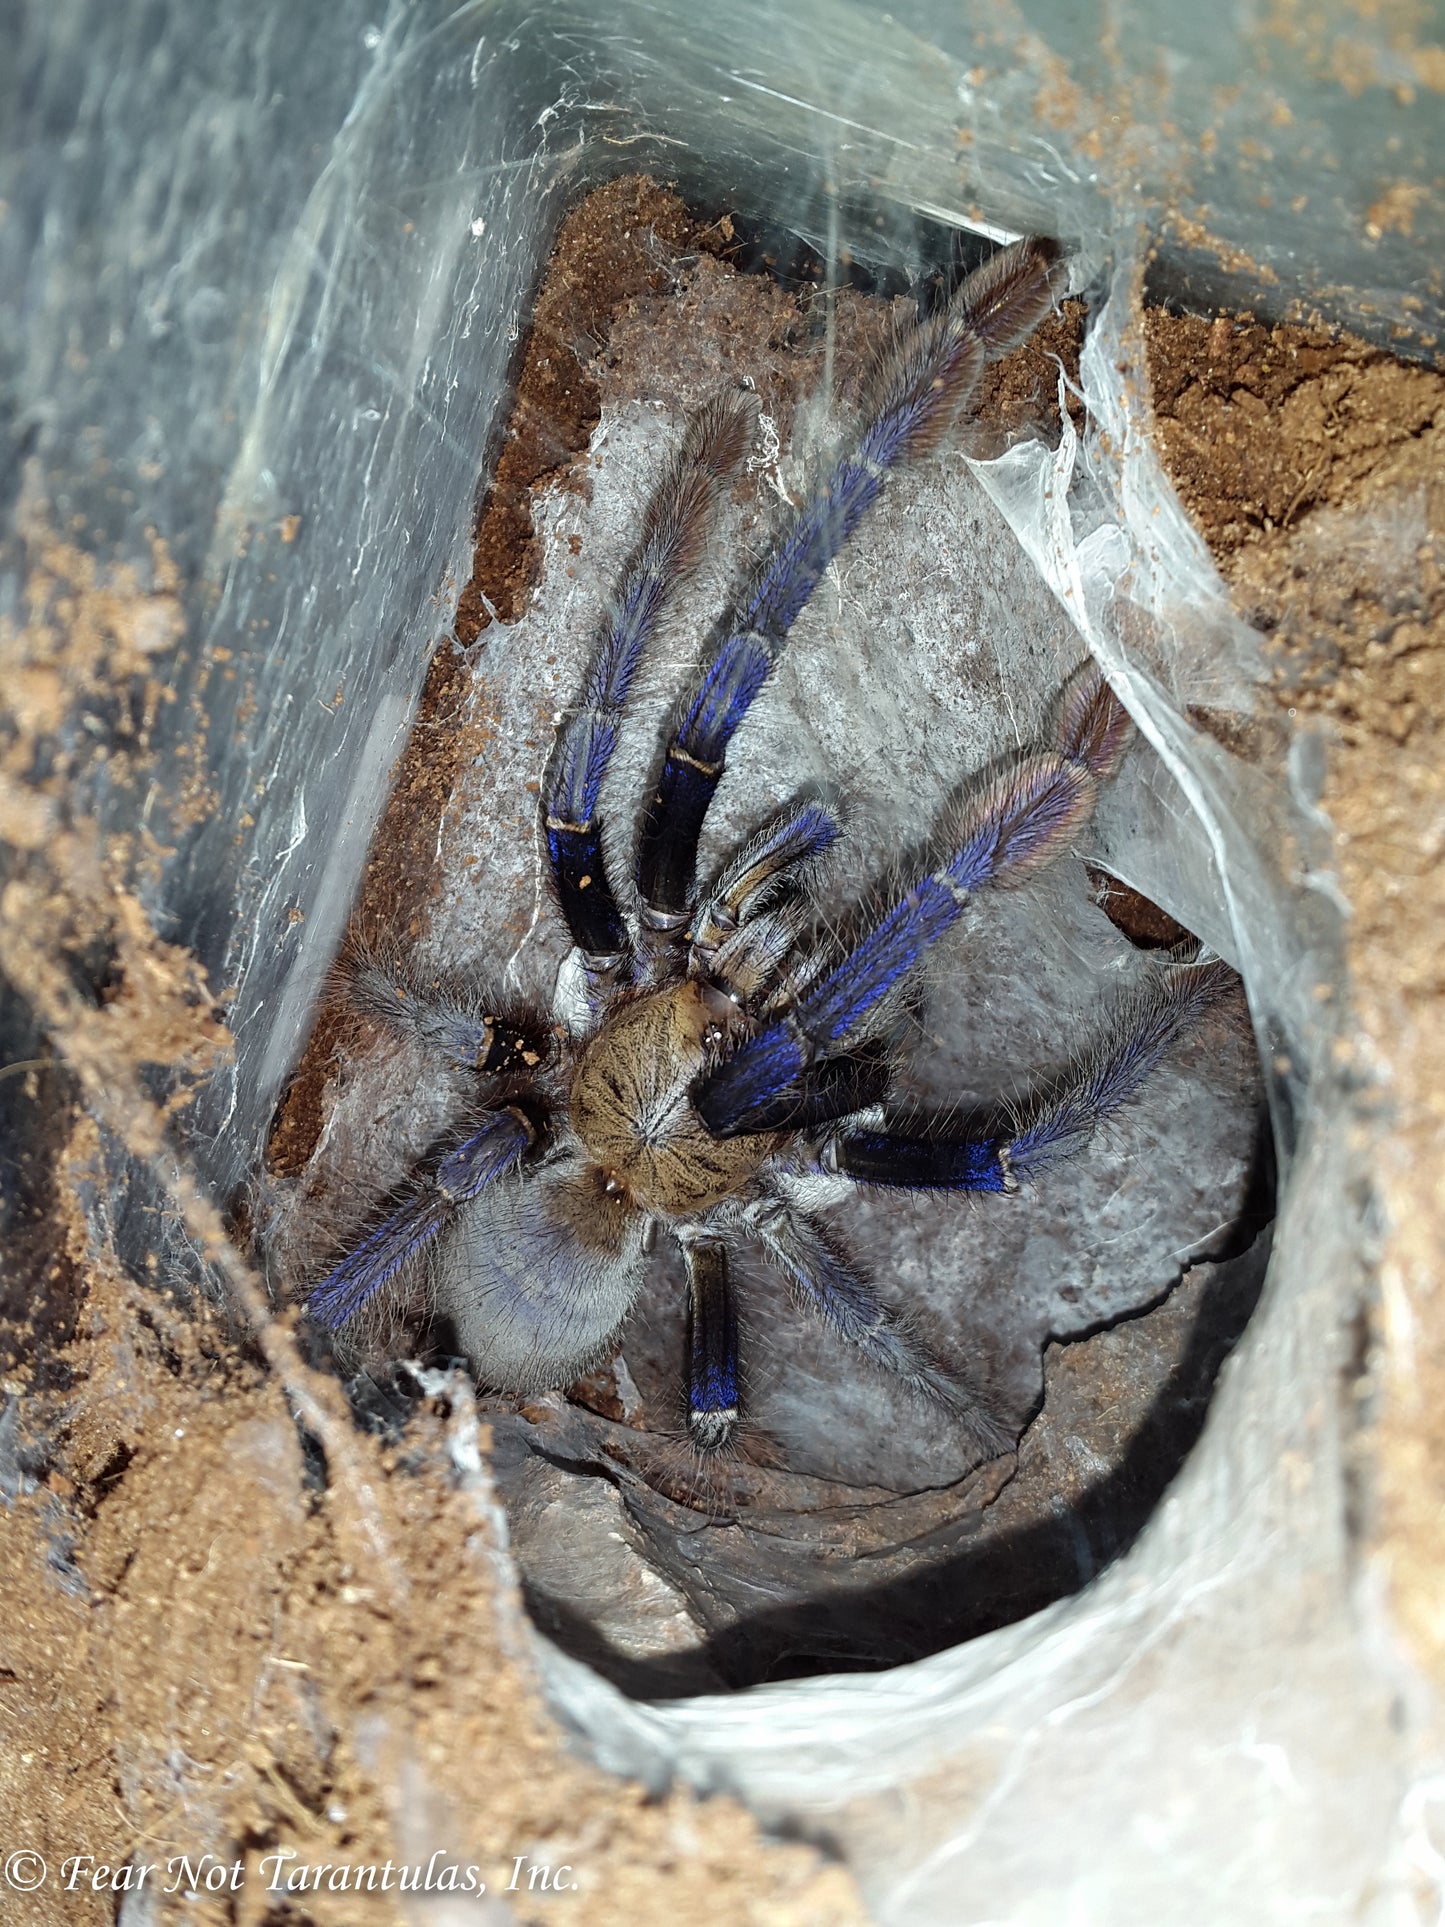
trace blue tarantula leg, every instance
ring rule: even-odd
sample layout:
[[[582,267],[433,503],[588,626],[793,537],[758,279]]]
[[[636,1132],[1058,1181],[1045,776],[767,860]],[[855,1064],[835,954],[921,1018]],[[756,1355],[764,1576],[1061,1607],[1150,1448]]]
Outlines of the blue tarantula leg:
[[[796,901],[765,911],[740,927],[717,948],[704,951],[694,946],[688,958],[688,976],[705,979],[741,1005],[749,1005],[764,999],[787,974],[810,917],[805,905]]]
[[[688,1430],[694,1444],[702,1451],[716,1451],[728,1444],[739,1418],[738,1353],[738,1327],[735,1302],[729,1278],[726,1248],[719,1239],[691,1236],[683,1241],[689,1284],[688,1357]]]
[[[794,1083],[750,1113],[749,1130],[760,1131],[815,1129],[878,1104],[886,1094],[892,1071],[887,1050],[874,1043],[847,1054],[825,1058],[802,1069]]]
[[[743,1006],[763,1001],[788,971],[812,915],[803,894],[819,859],[838,838],[838,825],[832,814],[816,802],[795,802],[750,838],[713,884],[688,928],[687,975],[706,980]]]
[[[749,430],[749,412],[735,399],[718,396],[694,416],[646,511],[641,540],[630,556],[604,614],[577,708],[560,725],[544,788],[543,809],[550,860],[559,900],[574,941],[589,957],[620,955],[630,949],[628,934],[603,864],[599,797],[633,679],[668,596],[677,580],[696,563],[708,524],[726,483],[744,454]]]
[[[1005,1128],[989,1124],[959,1137],[944,1130],[897,1132],[844,1129],[824,1147],[821,1163],[857,1181],[912,1190],[1013,1192],[1026,1179],[1084,1149],[1099,1124],[1131,1099],[1172,1048],[1239,981],[1233,971],[1217,960],[1202,964],[1173,966],[1144,988],[1121,1000],[1101,1038],[1050,1087],[1017,1107]]]
[[[404,1204],[381,1223],[318,1284],[306,1300],[309,1315],[328,1330],[338,1330],[442,1231],[458,1208],[517,1165],[535,1136],[522,1112],[510,1109],[488,1116],[480,1127],[443,1157],[428,1181]]]
[[[1054,241],[1028,238],[1002,250],[966,280],[946,311],[920,326],[882,362],[856,449],[833,465],[812,500],[798,512],[712,656],[677,725],[642,829],[637,876],[645,913],[664,928],[690,908],[700,830],[721,774],[728,745],[772,669],[797,618],[895,466],[930,447],[956,413],[972,398],[986,361],[1010,350],[1049,312],[1061,279],[1062,252]]]
[[[1101,781],[1115,771],[1133,729],[1129,716],[1095,663],[1089,662],[1070,680],[1062,690],[1052,744],[1065,759],[1085,767]]]
[[[749,838],[724,869],[693,918],[689,935],[694,951],[708,957],[744,923],[803,888],[809,869],[836,841],[840,830],[835,815],[814,801],[799,801],[787,807]]]
[[[768,1255],[787,1277],[795,1302],[815,1314],[877,1366],[945,1408],[964,1425],[978,1448],[990,1457],[1012,1450],[1016,1442],[993,1414],[978,1388],[940,1365],[902,1319],[891,1313],[865,1278],[817,1225],[774,1198],[751,1208],[746,1216]]]
[[[1127,735],[1127,718],[1096,670],[1090,669],[1066,689],[1055,736],[1060,747],[1026,756],[973,791],[956,811],[942,866],[920,879],[868,930],[839,964],[806,990],[793,1009],[741,1044],[701,1080],[692,1102],[712,1135],[723,1138],[757,1129],[755,1118],[773,1115],[781,1097],[801,1096],[811,1067],[861,1041],[892,1006],[895,995],[935,942],[957,923],[976,889],[1005,875],[1016,879],[1059,857],[1092,813],[1099,780],[1112,770]]]

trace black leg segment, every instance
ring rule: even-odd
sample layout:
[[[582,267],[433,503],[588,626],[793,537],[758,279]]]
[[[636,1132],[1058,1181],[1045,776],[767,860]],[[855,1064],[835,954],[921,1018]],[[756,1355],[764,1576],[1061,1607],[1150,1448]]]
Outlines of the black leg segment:
[[[1121,1000],[1101,1038],[1057,1079],[1014,1108],[1012,1116],[985,1121],[973,1131],[939,1128],[922,1119],[907,1131],[842,1130],[823,1150],[823,1163],[860,1182],[911,1190],[1014,1192],[1023,1181],[1083,1150],[1103,1121],[1129,1103],[1171,1050],[1194,1028],[1206,1011],[1238,986],[1234,972],[1217,959],[1203,963],[1174,965]]]
[[[599,799],[635,676],[672,589],[698,559],[710,520],[747,443],[750,413],[737,397],[720,396],[703,407],[693,419],[646,511],[641,540],[628,560],[603,615],[578,704],[560,723],[543,790],[543,811],[552,868],[564,917],[578,947],[594,958],[618,956],[631,946],[603,864]]]
[[[609,882],[602,859],[600,820],[581,827],[548,820],[546,830],[549,855],[560,906],[574,942],[590,957],[608,957],[626,953],[630,947],[629,935]]]
[[[729,1442],[739,1418],[738,1362],[738,1329],[735,1303],[729,1279],[726,1246],[718,1239],[689,1239],[684,1246],[689,1281],[688,1372],[688,1429],[694,1443],[702,1451],[717,1451]]]

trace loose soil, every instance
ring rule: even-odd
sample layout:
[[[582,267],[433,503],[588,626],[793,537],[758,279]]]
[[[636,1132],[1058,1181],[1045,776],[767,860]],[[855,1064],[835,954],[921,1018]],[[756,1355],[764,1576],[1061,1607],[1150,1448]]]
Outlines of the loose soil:
[[[1374,1544],[1397,1621],[1422,1665],[1445,1684],[1439,1524],[1445,1507],[1445,960],[1445,486],[1445,375],[1397,360],[1356,340],[1298,327],[1265,328],[1250,317],[1203,319],[1149,315],[1150,364],[1162,457],[1245,615],[1273,642],[1277,702],[1294,721],[1325,732],[1329,762],[1320,805],[1332,822],[1337,879],[1351,910],[1345,933],[1356,1030],[1351,1047],[1372,1092],[1379,1128],[1361,1143],[1384,1223],[1371,1369],[1362,1389],[1374,1432],[1361,1463],[1372,1495]]]

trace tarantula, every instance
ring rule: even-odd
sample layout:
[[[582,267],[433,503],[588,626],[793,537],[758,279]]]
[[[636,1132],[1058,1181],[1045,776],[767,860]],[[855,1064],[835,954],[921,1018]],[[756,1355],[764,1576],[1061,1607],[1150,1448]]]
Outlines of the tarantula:
[[[601,1359],[639,1294],[653,1237],[663,1227],[683,1250],[689,1287],[687,1427],[699,1449],[723,1448],[740,1420],[738,1332],[727,1254],[737,1239],[757,1242],[799,1299],[869,1360],[953,1414],[988,1456],[1013,1446],[967,1369],[943,1364],[799,1202],[818,1173],[913,1191],[1006,1192],[1083,1146],[1099,1122],[1126,1102],[1231,975],[1219,964],[1170,965],[1114,1012],[1091,1051],[1008,1117],[899,1116],[886,1102],[921,963],[986,884],[1025,878],[1069,848],[1129,738],[1126,713],[1092,666],[1065,684],[1044,741],[972,780],[937,831],[929,855],[880,908],[820,927],[815,880],[841,829],[834,809],[803,795],[765,822],[701,889],[696,878],[699,837],[730,746],[818,582],[897,466],[928,447],[974,397],[985,364],[1019,344],[1050,310],[1063,276],[1059,247],[1033,238],[1001,250],[964,282],[947,309],[913,330],[882,359],[858,437],[779,537],[719,631],[677,717],[635,842],[634,888],[618,893],[605,861],[599,797],[636,675],[671,589],[696,562],[714,510],[748,444],[751,417],[735,399],[716,398],[697,413],[649,504],[641,535],[604,613],[578,704],[560,720],[540,802],[552,881],[580,965],[582,1019],[560,1022],[352,957],[350,995],[368,1013],[477,1075],[484,1108],[429,1157],[402,1200],[309,1293],[310,1316],[335,1332],[429,1247],[444,1247],[439,1299],[480,1379],[501,1391],[563,1387]]]

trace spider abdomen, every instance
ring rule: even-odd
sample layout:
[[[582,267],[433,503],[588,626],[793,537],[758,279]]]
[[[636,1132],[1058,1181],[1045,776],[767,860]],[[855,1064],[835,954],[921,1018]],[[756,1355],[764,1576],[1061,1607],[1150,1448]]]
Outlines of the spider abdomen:
[[[688,1095],[718,1040],[743,1020],[732,1001],[707,984],[692,981],[636,997],[612,1011],[581,1056],[571,1094],[571,1122],[588,1154],[641,1210],[671,1219],[702,1210],[741,1190],[781,1141],[777,1134],[749,1134],[721,1141],[710,1136]]]

